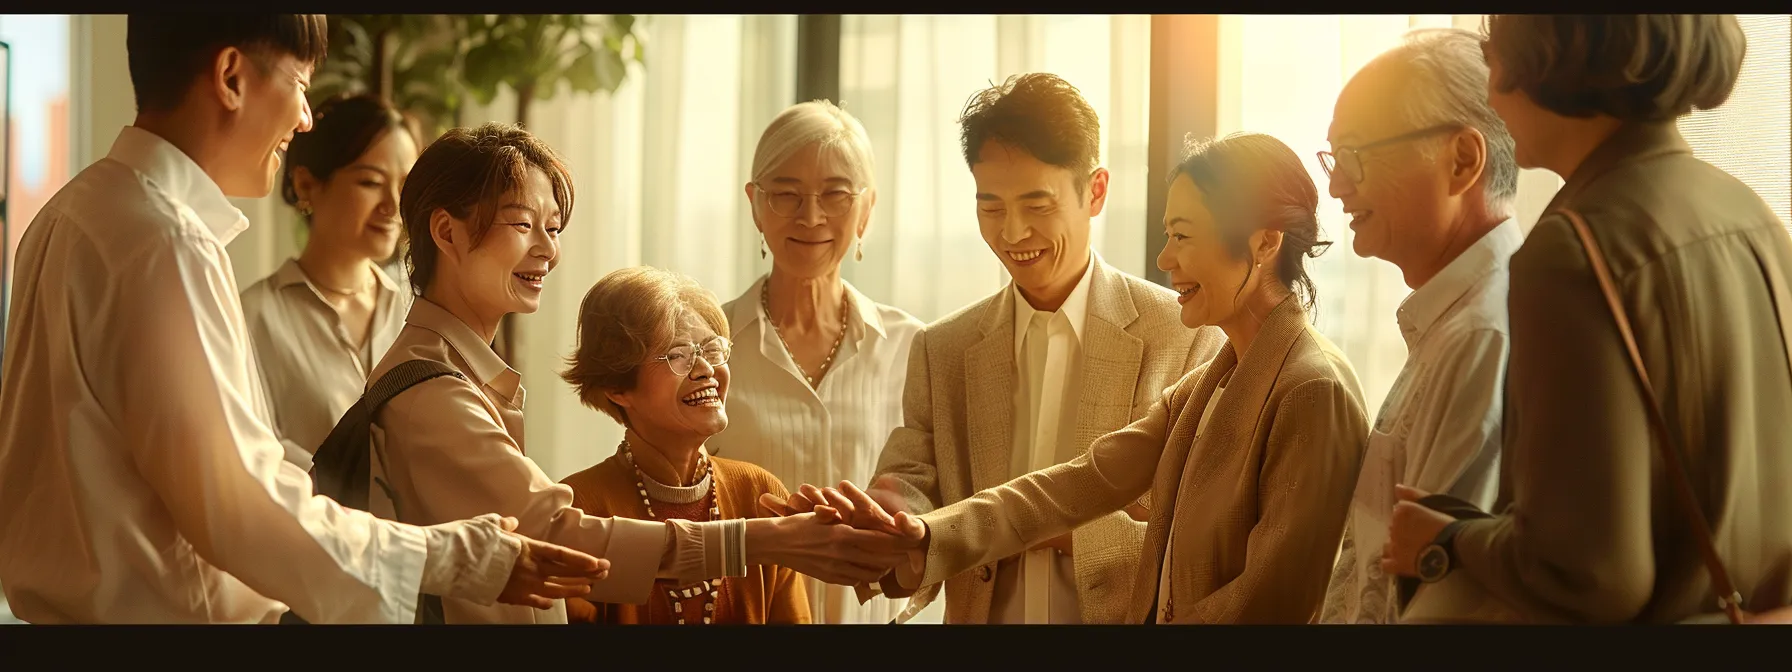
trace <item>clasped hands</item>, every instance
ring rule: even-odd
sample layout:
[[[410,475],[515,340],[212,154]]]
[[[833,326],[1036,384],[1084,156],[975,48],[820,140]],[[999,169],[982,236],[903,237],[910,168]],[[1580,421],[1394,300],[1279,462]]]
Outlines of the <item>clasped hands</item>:
[[[780,517],[781,564],[829,583],[847,586],[877,582],[905,562],[917,574],[923,566],[928,538],[927,526],[906,511],[906,505],[892,487],[879,487],[885,483],[874,484],[869,492],[843,480],[837,487],[820,488],[806,483],[783,499],[769,493],[761,495],[759,505]]]

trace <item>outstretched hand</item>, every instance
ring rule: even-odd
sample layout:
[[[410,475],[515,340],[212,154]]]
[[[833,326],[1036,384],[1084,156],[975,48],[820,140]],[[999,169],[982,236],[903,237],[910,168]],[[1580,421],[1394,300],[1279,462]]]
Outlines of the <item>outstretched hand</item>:
[[[789,550],[799,556],[780,563],[830,583],[851,585],[879,580],[906,559],[914,571],[919,572],[924,561],[928,530],[919,519],[899,509],[893,516],[878,500],[892,498],[875,496],[843,480],[837,488],[819,488],[805,483],[788,497],[781,499],[768,494],[760,496],[760,506],[788,519],[807,516],[812,528],[833,527],[834,531],[793,526],[782,527],[793,544]],[[809,559],[800,556],[820,551],[824,557]],[[815,570],[806,569],[799,563],[808,564]]]
[[[512,569],[510,577],[496,601],[505,604],[528,606],[544,610],[551,608],[554,600],[588,595],[593,582],[606,578],[610,567],[609,561],[561,546],[532,539],[515,533],[518,522],[515,518],[507,517],[500,520],[501,529],[524,542],[521,551]]]

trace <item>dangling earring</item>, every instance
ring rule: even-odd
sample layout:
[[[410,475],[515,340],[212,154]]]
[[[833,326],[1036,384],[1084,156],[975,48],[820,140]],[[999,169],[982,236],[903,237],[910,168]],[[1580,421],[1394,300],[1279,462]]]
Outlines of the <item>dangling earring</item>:
[[[766,243],[763,235],[762,234],[761,249],[761,256],[763,260],[767,256],[767,252]]]
[[[857,247],[855,254],[855,260],[862,262],[864,257],[863,252],[863,242],[862,240],[858,242]]]

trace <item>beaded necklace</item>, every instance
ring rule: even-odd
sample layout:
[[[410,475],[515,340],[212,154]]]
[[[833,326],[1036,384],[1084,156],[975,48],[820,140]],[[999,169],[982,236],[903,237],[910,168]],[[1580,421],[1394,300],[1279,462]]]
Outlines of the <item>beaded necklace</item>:
[[[703,607],[702,623],[711,625],[722,581],[718,578],[705,580],[696,585],[667,590],[678,624],[682,625],[686,623],[683,607],[683,600],[702,594],[706,597]],[[650,520],[660,520],[654,513],[645,483],[645,476],[634,459],[626,438],[619,444],[619,450],[635,472],[637,489]],[[709,484],[709,520],[721,520],[717,498],[715,474],[713,465],[706,456],[699,453],[700,467],[706,471],[705,479]]]

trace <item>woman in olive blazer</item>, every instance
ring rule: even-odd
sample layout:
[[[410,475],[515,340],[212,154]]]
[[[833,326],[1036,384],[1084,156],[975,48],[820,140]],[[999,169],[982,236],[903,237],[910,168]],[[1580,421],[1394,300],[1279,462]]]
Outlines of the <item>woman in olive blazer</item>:
[[[1508,414],[1500,515],[1455,523],[1442,514],[1408,502],[1395,511],[1386,566],[1412,577],[1419,550],[1441,540],[1453,574],[1459,571],[1520,620],[1589,623],[1669,623],[1716,612],[1717,599],[1695,536],[1657,452],[1641,387],[1583,247],[1562,210],[1582,215],[1611,270],[1670,432],[1675,435],[1700,508],[1714,533],[1718,552],[1747,609],[1759,611],[1792,603],[1792,370],[1788,363],[1787,334],[1792,332],[1792,247],[1784,224],[1748,186],[1694,156],[1675,125],[1677,117],[1724,102],[1736,82],[1745,45],[1735,17],[1724,15],[1497,16],[1489,24],[1490,101],[1515,138],[1518,164],[1551,169],[1567,181],[1511,262]],[[1450,616],[1415,600],[1413,608],[1445,621]]]

